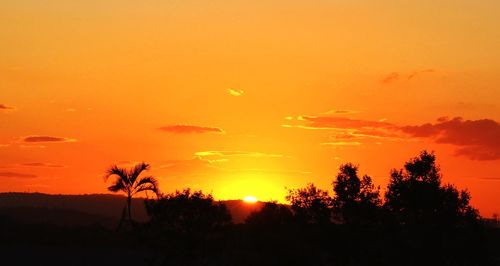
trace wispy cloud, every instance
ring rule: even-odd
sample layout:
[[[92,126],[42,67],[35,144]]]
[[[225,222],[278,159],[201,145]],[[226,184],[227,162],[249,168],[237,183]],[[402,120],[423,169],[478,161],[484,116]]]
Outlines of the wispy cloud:
[[[218,163],[198,156],[190,159],[182,159],[170,160],[159,163],[153,165],[153,170],[157,170],[166,173],[167,177],[184,178],[197,176],[199,177],[203,176],[205,177],[216,174],[222,170]]]
[[[299,116],[297,120],[302,122],[304,124],[298,125],[282,125],[288,127],[297,127],[311,129],[325,129],[327,130],[353,128],[351,129],[372,128],[389,128],[394,126],[392,124],[384,121],[377,121],[356,119],[334,116]]]
[[[203,159],[199,157],[195,157],[191,159],[175,160],[169,160],[162,163],[157,166],[159,170],[160,169],[181,170],[190,170],[198,168],[207,166],[211,164],[210,161]]]
[[[224,158],[216,157],[220,155],[216,155],[212,159],[211,157],[197,156],[191,159],[187,159],[169,160],[153,165],[153,170],[158,170],[159,172],[163,172],[169,177],[175,177],[182,178],[191,177],[203,178],[212,177],[221,174],[227,174],[236,175],[254,173],[278,174],[290,176],[291,175],[309,175],[312,173],[307,171],[280,169],[250,168],[229,168],[224,164],[227,160]],[[230,156],[236,156],[235,154]]]
[[[53,168],[64,168],[65,166],[63,165],[50,163],[40,162],[31,162],[27,163],[23,163],[19,164],[20,166],[31,167],[36,167]]]
[[[407,80],[410,80],[419,75],[427,73],[432,73],[436,71],[433,69],[423,69],[425,70],[421,70],[415,71],[411,73],[407,76]]]
[[[321,145],[328,146],[359,146],[362,144],[359,142],[324,142],[326,143],[321,143]]]
[[[316,130],[323,130],[328,131],[330,135],[328,141],[326,141],[321,145],[330,146],[359,146],[366,143],[383,140],[393,141],[400,140],[405,136],[398,130],[398,126],[391,123],[386,122],[386,119],[372,120],[354,119],[345,117],[331,116],[299,116],[297,122],[300,124],[294,124],[282,125],[285,127],[291,127]]]
[[[409,81],[423,74],[428,73],[432,73],[436,71],[433,69],[424,69],[422,70],[418,70],[405,74],[397,72],[393,72],[383,77],[380,81],[383,84],[388,84],[393,83],[402,79],[404,79],[407,81]]]
[[[437,123],[430,123],[414,126],[407,126],[401,127],[401,130],[413,137],[424,138],[432,138],[436,143],[450,144],[460,147],[456,150],[457,155],[462,155],[474,160],[495,160],[500,159],[500,124],[492,119],[466,120],[460,117],[456,117],[452,119],[443,118],[438,119]]]
[[[438,118],[436,123],[427,123],[420,125],[410,125],[402,126],[387,122],[386,119],[374,120],[365,120],[331,116],[300,116],[296,122],[302,123],[294,125],[290,124],[282,126],[309,129],[315,129],[328,130],[331,134],[329,140],[323,143],[323,145],[337,146],[358,146],[372,139],[371,143],[380,144],[380,140],[399,141],[417,141],[420,139],[428,139],[440,144],[450,144],[457,147],[456,154],[467,157],[473,160],[495,160],[500,159],[500,124],[496,121],[491,119],[465,120],[459,116],[452,119],[445,117]]]
[[[360,113],[362,112],[358,110],[340,109],[333,109],[335,110],[330,110],[324,113],[324,114],[329,115],[339,115],[356,114]]]
[[[7,111],[11,111],[16,110],[16,107],[7,105],[5,104],[0,104],[0,111],[3,110]]]
[[[5,172],[0,172],[0,177],[17,178],[36,178],[37,176],[33,174],[28,174],[24,173],[12,172],[9,171]]]
[[[388,84],[393,82],[399,80],[401,75],[400,74],[396,72],[393,72],[383,77],[381,81],[382,84]]]
[[[74,142],[77,140],[75,139],[74,139],[62,137],[47,136],[31,135],[33,136],[29,136],[23,137],[22,141],[28,143],[42,143],[61,142]]]
[[[383,140],[390,140],[394,141],[399,140],[404,140],[405,135],[397,130],[396,131],[397,127],[393,127],[391,128],[380,128],[362,129],[350,128],[336,131],[331,134],[331,139],[338,140],[364,140],[368,139]]]
[[[211,133],[223,134],[225,133],[221,128],[215,127],[202,126],[190,125],[170,125],[159,128],[159,129],[166,132],[181,134],[192,134]]]
[[[242,96],[244,93],[244,91],[242,90],[228,89],[228,93],[232,96]]]

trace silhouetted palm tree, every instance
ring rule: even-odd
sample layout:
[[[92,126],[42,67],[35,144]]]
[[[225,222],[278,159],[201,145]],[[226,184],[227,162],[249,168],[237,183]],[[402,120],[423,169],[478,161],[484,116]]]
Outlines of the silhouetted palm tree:
[[[132,221],[131,210],[131,205],[132,197],[136,194],[143,191],[151,191],[158,195],[159,193],[158,181],[152,176],[139,177],[142,172],[146,170],[149,170],[150,166],[149,164],[143,162],[138,164],[134,167],[128,170],[114,165],[107,171],[105,177],[105,181],[112,176],[118,177],[114,180],[112,185],[108,187],[108,191],[115,192],[123,191],[127,196],[127,202],[128,218],[130,222]]]

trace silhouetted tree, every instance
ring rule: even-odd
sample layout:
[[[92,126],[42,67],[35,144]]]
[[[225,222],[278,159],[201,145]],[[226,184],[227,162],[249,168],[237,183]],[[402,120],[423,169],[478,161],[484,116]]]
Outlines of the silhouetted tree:
[[[335,197],[333,199],[333,204],[335,212],[342,222],[347,224],[372,223],[376,220],[381,202],[380,197],[379,187],[375,188],[375,187],[370,176],[364,175],[361,180],[358,176],[358,167],[350,163],[340,165],[338,174],[333,184],[333,189],[335,193]]]
[[[264,225],[269,226],[290,224],[293,219],[293,214],[289,207],[283,205],[276,202],[266,202],[262,208],[259,211],[253,212],[246,218],[245,223],[255,225]]]
[[[327,191],[317,188],[314,184],[310,183],[306,188],[291,189],[285,199],[290,202],[295,220],[301,223],[318,224],[325,224],[331,222],[331,206],[332,200]]]
[[[466,190],[458,191],[452,184],[441,185],[441,176],[440,169],[436,162],[435,154],[423,150],[419,155],[405,163],[404,168],[399,170],[393,168],[385,197],[385,205],[396,217],[399,222],[403,224],[408,224],[447,225],[474,221],[478,219],[478,211],[469,205],[470,195]]]
[[[496,227],[500,227],[500,222],[498,218],[498,214],[497,213],[493,213],[492,216],[491,222],[492,226]]]
[[[152,224],[168,230],[173,230],[185,232],[203,230],[208,230],[219,226],[223,226],[231,223],[231,216],[226,206],[220,202],[215,202],[211,194],[205,194],[201,191],[197,191],[191,192],[190,189],[186,189],[181,192],[177,190],[175,193],[164,195],[157,200],[146,200],[146,210],[151,219]]]
[[[149,164],[143,162],[138,164],[131,169],[127,169],[116,166],[118,165],[113,165],[106,173],[105,177],[105,181],[112,176],[116,176],[116,179],[114,180],[112,185],[108,187],[108,190],[112,192],[117,192],[121,191],[125,193],[127,197],[127,205],[128,219],[131,223],[132,219],[131,210],[131,205],[132,197],[138,193],[145,191],[151,191],[158,195],[159,195],[159,188],[157,180],[153,176],[149,176],[141,177],[140,176],[143,171],[149,170],[150,166]]]

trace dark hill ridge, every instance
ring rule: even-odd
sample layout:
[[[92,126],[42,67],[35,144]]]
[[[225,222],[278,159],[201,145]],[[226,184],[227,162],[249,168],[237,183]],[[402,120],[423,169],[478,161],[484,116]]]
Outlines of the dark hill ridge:
[[[0,216],[5,216],[24,223],[50,223],[64,225],[77,225],[100,224],[108,227],[119,222],[127,200],[124,196],[108,194],[61,195],[55,195],[39,193],[31,193],[9,192],[7,193],[0,193]],[[262,207],[262,203],[246,203],[240,200],[229,200],[224,202],[231,213],[234,223],[242,223],[251,212],[258,210]],[[132,213],[135,220],[142,222],[149,220],[144,207],[144,198],[135,198],[132,203]]]
[[[66,195],[54,195],[38,193],[0,193],[0,208],[28,207],[35,208],[45,208],[55,210],[71,210],[93,215],[98,215],[120,220],[123,209],[126,203],[126,199],[124,196],[105,194]],[[143,199],[134,199],[132,203],[132,212],[136,220],[141,221],[147,221],[147,216],[144,208]]]
[[[10,207],[8,208],[0,208],[0,220],[10,221],[21,224],[42,224],[62,226],[70,227],[100,225],[106,228],[116,228],[118,220],[113,217],[109,217],[95,214],[90,214],[70,209],[64,209],[40,207]]]

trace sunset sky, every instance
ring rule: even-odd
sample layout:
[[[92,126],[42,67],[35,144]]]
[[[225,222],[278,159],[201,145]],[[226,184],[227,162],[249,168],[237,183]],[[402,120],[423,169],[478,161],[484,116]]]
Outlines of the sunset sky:
[[[151,173],[159,179],[161,191],[167,192],[188,187],[213,193],[216,199],[237,199],[253,196],[260,200],[284,200],[285,188],[304,187],[309,181],[331,192],[331,183],[341,163],[350,162],[360,165],[360,174],[369,174],[382,189],[386,186],[391,168],[399,168],[423,149],[435,150],[445,181],[471,192],[473,205],[485,216],[500,212],[500,18],[500,0],[467,1],[463,0],[424,1],[282,0],[253,1],[235,0],[155,0],[141,1],[119,0],[51,1],[17,0],[0,2],[0,191],[21,191],[70,194],[107,193],[103,175],[112,164],[128,167],[142,161],[152,163]]]

